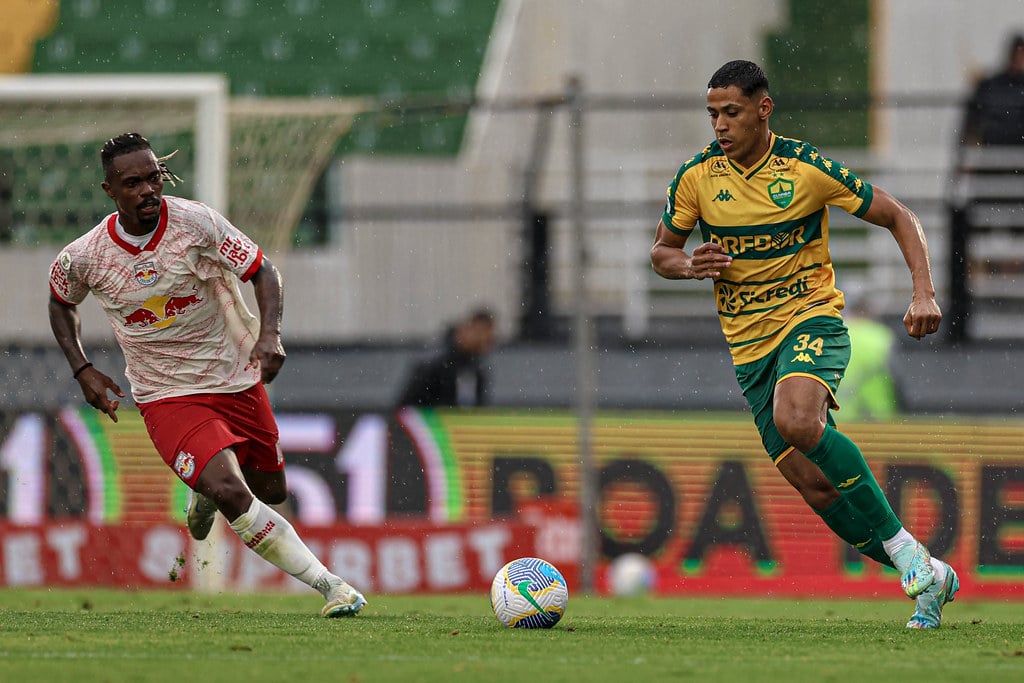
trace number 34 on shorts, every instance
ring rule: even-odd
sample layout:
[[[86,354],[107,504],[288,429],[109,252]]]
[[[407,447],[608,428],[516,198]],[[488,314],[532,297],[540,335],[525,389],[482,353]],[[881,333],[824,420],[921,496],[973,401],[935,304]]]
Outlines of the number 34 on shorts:
[[[797,337],[797,343],[792,346],[792,350],[796,353],[790,362],[799,362],[810,363],[812,366],[816,364],[813,357],[821,357],[823,353],[824,341],[821,337],[816,337],[812,338],[810,334],[799,334]]]

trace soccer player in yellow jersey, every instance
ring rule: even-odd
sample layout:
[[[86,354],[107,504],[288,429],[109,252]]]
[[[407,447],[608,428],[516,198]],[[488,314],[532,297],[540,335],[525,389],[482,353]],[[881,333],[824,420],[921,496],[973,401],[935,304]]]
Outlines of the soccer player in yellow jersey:
[[[773,105],[765,72],[750,61],[731,61],[720,68],[709,81],[706,102],[716,140],[682,166],[669,188],[667,205],[651,251],[653,270],[667,279],[712,279],[720,323],[734,362],[737,379],[750,406],[765,448],[782,474],[835,533],[867,556],[900,571],[902,588],[917,604],[907,628],[939,628],[943,604],[952,601],[960,583],[952,567],[936,558],[905,529],[890,506],[857,445],[835,428],[830,410],[839,408],[834,396],[850,356],[849,336],[841,315],[845,299],[836,285],[828,244],[828,206],[834,206],[891,231],[911,273],[913,296],[903,322],[909,335],[919,339],[938,330],[942,315],[936,301],[925,237],[917,216],[885,191],[867,183],[805,142],[775,135],[769,125]],[[699,226],[700,242],[690,254],[683,250],[692,230]]]

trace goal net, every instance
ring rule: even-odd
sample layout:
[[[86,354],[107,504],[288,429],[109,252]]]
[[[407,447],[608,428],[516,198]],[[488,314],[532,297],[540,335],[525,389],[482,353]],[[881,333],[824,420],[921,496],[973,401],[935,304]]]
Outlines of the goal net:
[[[102,176],[98,152],[104,141],[122,132],[140,132],[150,140],[159,156],[178,150],[168,166],[185,181],[164,192],[197,199],[219,210],[269,252],[287,251],[314,185],[331,158],[337,142],[368,103],[358,99],[302,100],[229,97],[226,79],[216,75],[79,76],[43,75],[0,77],[0,244],[26,245],[61,244],[79,236],[114,208],[99,186]]]

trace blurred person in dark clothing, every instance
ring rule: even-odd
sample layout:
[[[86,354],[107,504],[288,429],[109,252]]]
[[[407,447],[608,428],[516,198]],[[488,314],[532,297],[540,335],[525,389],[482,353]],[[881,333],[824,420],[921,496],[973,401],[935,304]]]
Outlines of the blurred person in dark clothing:
[[[494,348],[496,335],[494,314],[490,310],[481,308],[474,311],[450,328],[445,337],[444,349],[438,355],[415,364],[404,386],[398,406],[435,406],[474,407],[486,405],[490,402],[490,389],[488,373],[483,363],[484,359]]]
[[[1024,144],[1024,33],[1013,36],[1010,42],[1005,67],[1000,72],[980,81],[968,103],[960,144],[967,146],[999,146]]]

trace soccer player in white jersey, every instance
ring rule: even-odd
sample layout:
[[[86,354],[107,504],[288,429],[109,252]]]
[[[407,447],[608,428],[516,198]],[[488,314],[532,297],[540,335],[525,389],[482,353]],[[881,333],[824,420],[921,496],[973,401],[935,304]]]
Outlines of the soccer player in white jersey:
[[[105,191],[118,210],[63,250],[50,268],[49,314],[52,330],[71,367],[87,402],[116,421],[122,389],[88,360],[81,345],[78,306],[90,292],[100,301],[125,357],[127,377],[153,443],[164,461],[192,491],[187,513],[189,532],[198,540],[207,538],[218,509],[247,548],[320,592],[326,600],[323,617],[355,616],[367,602],[361,594],[319,562],[288,522],[268,505],[285,502],[287,491],[277,426],[263,385],[273,380],[286,358],[280,336],[283,296],[280,273],[254,242],[213,209],[201,203],[162,194],[165,180],[175,179],[142,135],[127,132],[106,142],[101,151]],[[237,281],[252,281],[260,317],[248,311]]]

